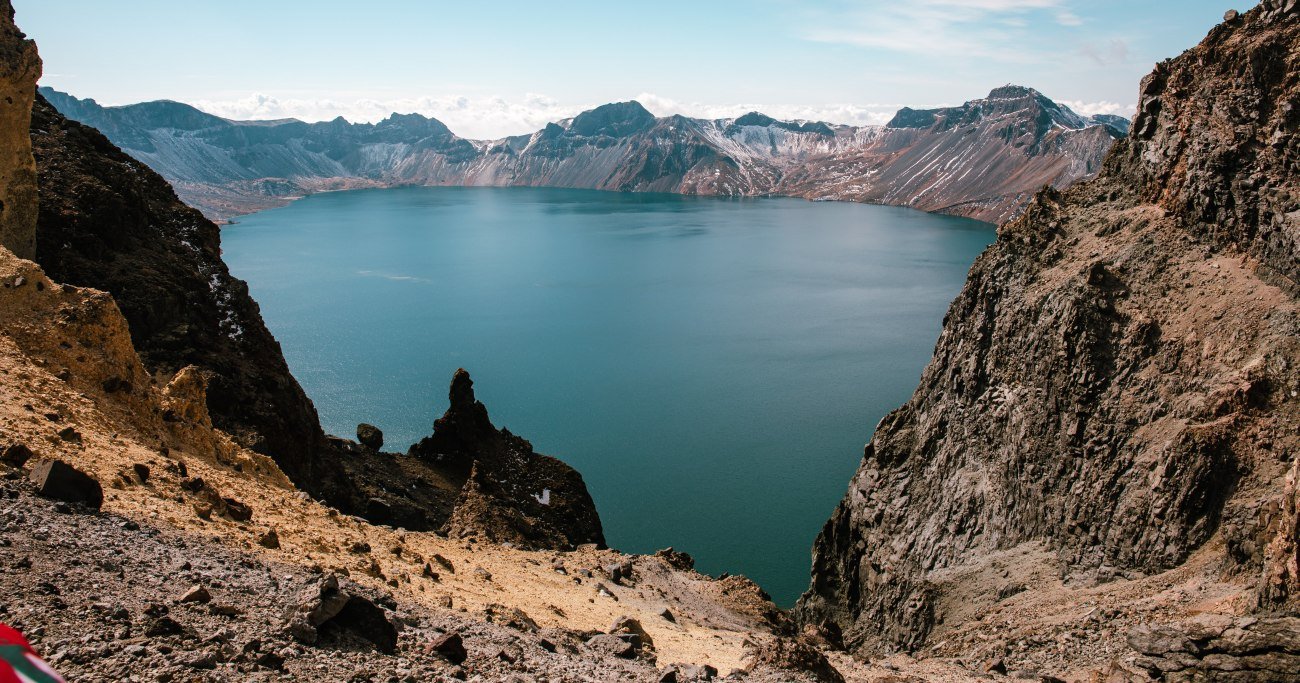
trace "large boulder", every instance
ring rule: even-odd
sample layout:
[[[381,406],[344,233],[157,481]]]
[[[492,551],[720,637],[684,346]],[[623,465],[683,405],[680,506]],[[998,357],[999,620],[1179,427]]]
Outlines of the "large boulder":
[[[93,477],[60,460],[43,460],[35,466],[29,476],[30,480],[34,483],[40,495],[72,503],[79,503],[98,510],[103,504],[103,494],[101,484]]]
[[[299,603],[290,610],[286,618],[286,631],[297,640],[306,644],[318,644],[322,632],[334,629],[348,632],[372,643],[379,651],[390,654],[396,652],[398,631],[387,611],[365,596],[353,585],[343,585],[335,574],[328,574],[316,585],[304,592]]]
[[[754,645],[747,651],[745,659],[745,670],[750,673],[777,672],[783,680],[798,681],[812,681],[818,683],[844,683],[845,679],[840,673],[819,650],[805,640],[797,638],[779,637]]]
[[[364,446],[374,451],[378,451],[383,448],[384,439],[383,432],[376,426],[366,423],[361,423],[357,425],[356,433],[358,441]]]

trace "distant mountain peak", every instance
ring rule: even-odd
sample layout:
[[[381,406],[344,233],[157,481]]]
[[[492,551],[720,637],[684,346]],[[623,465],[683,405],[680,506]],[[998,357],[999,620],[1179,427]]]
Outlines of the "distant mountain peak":
[[[834,136],[835,131],[829,124],[818,121],[782,121],[756,111],[752,111],[735,119],[727,130],[728,134],[733,134],[737,128],[753,126],[758,127],[774,127],[793,132],[804,133],[813,133],[826,136]]]
[[[602,105],[591,110],[585,111],[573,118],[568,128],[570,134],[588,137],[596,136],[623,137],[643,131],[653,125],[657,118],[636,100]]]
[[[1007,84],[991,90],[986,98],[969,101],[959,106],[920,110],[903,107],[886,126],[890,128],[928,128],[938,125],[948,128],[977,124],[988,119],[1023,113],[1036,121],[1040,135],[1054,127],[1069,129],[1081,129],[1097,123],[1076,113],[1067,106],[1053,101],[1034,88],[1013,84]]]
[[[1041,93],[1034,88],[1008,83],[1008,84],[992,89],[987,97],[988,100],[1009,99],[1019,99],[1029,97],[1044,97]]]

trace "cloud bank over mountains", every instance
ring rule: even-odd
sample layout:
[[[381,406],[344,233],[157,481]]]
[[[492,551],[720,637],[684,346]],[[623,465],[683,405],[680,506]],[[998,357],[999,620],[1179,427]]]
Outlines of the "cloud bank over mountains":
[[[496,139],[510,135],[529,134],[552,122],[565,119],[604,103],[600,102],[563,103],[546,95],[530,93],[518,99],[453,95],[400,98],[313,99],[309,98],[283,98],[258,92],[242,98],[201,100],[188,103],[206,112],[234,120],[249,120],[294,118],[310,122],[328,120],[341,116],[351,122],[376,122],[394,113],[417,113],[439,119],[458,135],[472,139]],[[955,103],[839,103],[812,105],[761,103],[713,104],[680,101],[652,93],[643,92],[632,96],[658,117],[679,114],[697,118],[718,119],[736,117],[751,111],[758,111],[782,120],[804,119],[859,126],[885,124],[903,105],[918,108],[951,106]],[[1106,114],[1131,115],[1135,105],[1104,101],[1094,102],[1060,100],[1082,115]]]

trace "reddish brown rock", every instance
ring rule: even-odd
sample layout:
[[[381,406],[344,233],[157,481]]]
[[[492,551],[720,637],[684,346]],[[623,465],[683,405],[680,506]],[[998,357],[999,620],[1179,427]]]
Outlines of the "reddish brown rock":
[[[14,23],[14,10],[10,0],[0,0],[0,247],[5,247],[21,258],[32,259],[36,254],[37,194],[36,168],[30,140],[27,134],[37,82],[41,76],[42,65],[34,42],[27,39]]]

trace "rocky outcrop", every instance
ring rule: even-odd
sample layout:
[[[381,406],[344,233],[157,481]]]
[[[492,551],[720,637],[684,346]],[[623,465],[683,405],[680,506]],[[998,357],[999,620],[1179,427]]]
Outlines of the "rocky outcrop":
[[[1267,610],[1294,611],[1294,490],[1286,482],[1300,444],[1300,303],[1294,286],[1297,195],[1293,171],[1299,118],[1292,106],[1300,92],[1300,27],[1293,3],[1270,2],[1212,31],[1202,45],[1162,65],[1146,81],[1132,141],[1118,142],[1097,179],[1062,192],[1043,190],[1021,218],[1000,227],[997,241],[978,259],[947,316],[932,360],[911,400],[881,421],[844,498],[814,544],[811,586],[796,609],[805,624],[832,623],[842,628],[849,647],[861,650],[913,649],[925,643],[934,630],[957,628],[952,592],[967,600],[999,589],[988,583],[954,586],[954,579],[1000,550],[1042,546],[1053,552],[1066,585],[1085,585],[1164,572],[1200,553],[1202,571],[1234,577]]]
[[[844,678],[827,659],[825,655],[805,640],[794,638],[778,637],[753,646],[747,653],[746,672],[776,671],[786,680],[811,681],[815,683],[844,683]]]
[[[123,148],[167,177],[185,200],[219,219],[286,203],[292,198],[320,190],[402,185],[544,186],[731,196],[777,195],[895,204],[997,221],[1015,214],[1042,184],[1062,187],[1096,172],[1107,149],[1128,127],[1122,118],[1088,119],[1026,87],[1006,86],[961,107],[922,111],[903,109],[889,126],[861,128],[803,121],[780,121],[754,111],[733,119],[708,120],[677,116],[657,118],[636,101],[604,105],[531,134],[484,142],[459,139],[438,121],[415,115],[395,115],[377,124],[228,121],[176,102],[154,102],[110,108],[48,89],[41,90],[65,115],[98,127]]]
[[[431,464],[464,482],[448,524],[449,535],[462,538],[471,537],[528,548],[570,548],[585,543],[604,544],[602,527],[594,505],[579,473],[556,459],[535,453],[528,441],[493,426],[483,404],[475,399],[469,374],[462,369],[456,372],[449,391],[450,407],[434,424],[434,433],[410,448],[410,456]]]
[[[1142,81],[1133,143],[1125,148],[1127,166],[1141,185],[1142,199],[1162,207],[1200,237],[1217,248],[1240,248],[1261,264],[1264,274],[1292,291],[1300,290],[1300,215],[1293,177],[1300,154],[1300,142],[1293,134],[1300,119],[1300,103],[1296,102],[1297,60],[1295,37],[1300,30],[1294,19],[1294,2],[1264,2],[1261,11],[1220,24],[1191,55],[1162,63]]]
[[[1129,645],[1140,654],[1134,664],[1147,678],[1175,683],[1194,681],[1208,683],[1224,682],[1281,683],[1294,680],[1300,669],[1300,618],[1234,618],[1212,615],[1187,622],[1136,629],[1128,638]]]
[[[0,130],[3,134],[0,138],[0,247],[5,247],[21,258],[31,258],[35,255],[37,208],[36,169],[26,131],[30,120],[32,104],[42,67],[34,42],[27,39],[14,23],[14,10],[9,0],[0,1]]]

